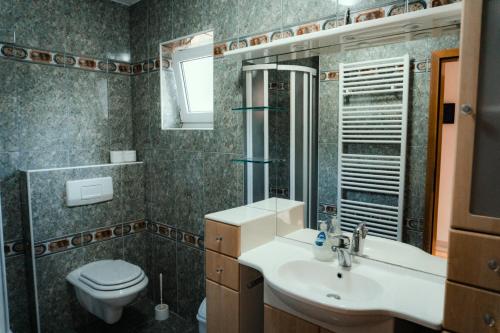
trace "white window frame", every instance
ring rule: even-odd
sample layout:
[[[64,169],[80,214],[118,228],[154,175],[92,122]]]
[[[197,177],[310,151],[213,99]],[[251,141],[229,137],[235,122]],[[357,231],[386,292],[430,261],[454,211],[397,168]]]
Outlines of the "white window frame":
[[[180,115],[183,128],[213,128],[213,105],[212,108],[212,112],[190,112],[189,107],[189,103],[186,91],[182,65],[183,62],[202,58],[211,57],[213,67],[213,47],[211,43],[194,47],[178,50],[173,54],[172,65],[177,86],[177,93],[180,106]]]

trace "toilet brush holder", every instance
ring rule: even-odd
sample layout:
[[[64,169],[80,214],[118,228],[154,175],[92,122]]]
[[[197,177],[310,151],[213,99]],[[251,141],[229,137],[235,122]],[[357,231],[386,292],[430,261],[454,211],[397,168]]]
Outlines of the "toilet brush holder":
[[[167,304],[159,304],[155,306],[155,319],[159,321],[161,321],[165,320],[169,318],[169,308]]]

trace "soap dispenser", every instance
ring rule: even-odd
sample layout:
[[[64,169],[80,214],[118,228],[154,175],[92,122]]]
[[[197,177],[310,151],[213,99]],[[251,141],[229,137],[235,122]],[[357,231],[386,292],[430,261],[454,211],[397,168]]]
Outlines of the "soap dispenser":
[[[331,248],[328,233],[328,227],[326,221],[320,221],[319,227],[320,231],[317,236],[313,244],[312,243],[314,257],[320,261],[329,261],[333,260],[334,254]]]

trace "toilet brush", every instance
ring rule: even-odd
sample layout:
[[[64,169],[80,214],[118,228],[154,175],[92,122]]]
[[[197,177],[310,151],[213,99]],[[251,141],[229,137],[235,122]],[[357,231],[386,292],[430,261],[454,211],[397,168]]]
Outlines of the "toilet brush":
[[[159,274],[160,290],[160,304],[156,305],[155,308],[155,319],[160,321],[168,319],[169,315],[169,308],[167,304],[163,304],[163,284],[162,273]]]

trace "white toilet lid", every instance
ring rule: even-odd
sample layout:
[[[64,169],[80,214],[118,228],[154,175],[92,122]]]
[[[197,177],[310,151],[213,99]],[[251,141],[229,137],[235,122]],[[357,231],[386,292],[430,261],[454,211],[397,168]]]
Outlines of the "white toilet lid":
[[[87,264],[81,268],[80,279],[85,280],[99,286],[115,286],[125,284],[139,278],[143,273],[142,269],[139,267],[122,260],[100,260]]]
[[[142,272],[140,276],[136,279],[130,281],[126,283],[109,286],[100,285],[96,284],[89,280],[81,276],[80,275],[79,280],[89,287],[95,290],[106,291],[112,291],[125,289],[133,286],[143,281],[146,277],[146,275]]]

